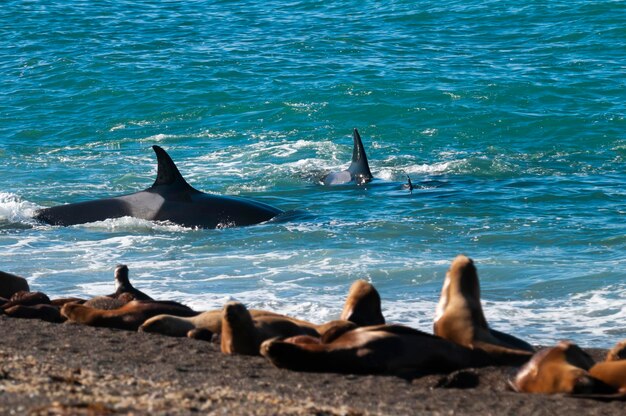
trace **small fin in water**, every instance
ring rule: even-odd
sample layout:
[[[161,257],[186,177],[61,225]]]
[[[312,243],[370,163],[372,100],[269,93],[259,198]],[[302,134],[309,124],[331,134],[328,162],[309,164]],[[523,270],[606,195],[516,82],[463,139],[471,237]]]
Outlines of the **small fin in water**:
[[[408,184],[407,186],[411,194],[413,193],[414,186],[413,185],[410,177],[408,176],[410,175],[405,175],[407,176]]]

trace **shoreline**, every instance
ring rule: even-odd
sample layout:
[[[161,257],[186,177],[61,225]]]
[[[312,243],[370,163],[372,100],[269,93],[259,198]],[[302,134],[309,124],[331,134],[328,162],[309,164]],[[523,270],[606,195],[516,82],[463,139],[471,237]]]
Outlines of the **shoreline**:
[[[492,367],[464,370],[448,375],[430,375],[410,380],[392,376],[363,376],[326,373],[303,373],[277,369],[262,357],[230,356],[221,353],[217,344],[185,338],[174,338],[161,335],[92,327],[69,323],[59,324],[0,316],[0,414],[80,414],[89,415],[112,414],[281,414],[361,415],[374,414],[455,414],[472,415],[507,414],[550,415],[558,413],[601,415],[623,414],[623,401],[608,402],[557,395],[535,395],[511,392],[506,383],[516,372],[515,367]],[[602,360],[607,350],[586,348],[595,360]]]

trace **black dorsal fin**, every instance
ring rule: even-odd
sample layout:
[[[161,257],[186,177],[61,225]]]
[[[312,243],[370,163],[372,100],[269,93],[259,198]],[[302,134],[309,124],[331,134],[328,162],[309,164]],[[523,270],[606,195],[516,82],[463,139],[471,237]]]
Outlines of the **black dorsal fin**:
[[[156,180],[152,186],[175,185],[183,187],[187,187],[193,189],[184,179],[173,161],[166,151],[157,145],[153,145],[152,147],[157,156],[158,168]]]
[[[365,151],[360,135],[356,127],[353,132],[353,140],[354,144],[353,151],[352,162],[348,170],[354,175],[358,174],[361,176],[363,181],[369,182],[373,177],[370,170],[367,157]]]

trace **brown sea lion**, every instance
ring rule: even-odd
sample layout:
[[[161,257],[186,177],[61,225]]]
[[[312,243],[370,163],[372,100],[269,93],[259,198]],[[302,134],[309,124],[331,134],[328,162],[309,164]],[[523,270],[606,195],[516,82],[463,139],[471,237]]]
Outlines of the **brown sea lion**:
[[[340,316],[340,320],[345,320],[353,322],[359,326],[364,326],[384,324],[385,320],[381,310],[381,299],[377,290],[369,283],[363,280],[357,280],[352,285]]]
[[[0,271],[0,297],[10,299],[16,292],[23,291],[29,292],[30,289],[26,279],[22,277],[9,273]]]
[[[480,299],[480,290],[477,272],[472,260],[465,256],[461,255],[455,258],[445,278],[434,322],[434,334],[466,347],[482,349],[491,355],[501,364],[518,365],[529,360],[534,350],[531,345],[510,335],[490,329],[484,316]]]
[[[74,303],[83,304],[87,301],[84,299],[74,297],[70,297],[68,298],[59,298],[53,299],[51,300],[51,304],[60,308],[61,307],[65,304],[68,303]]]
[[[140,325],[148,319],[159,314],[167,314],[183,316],[194,316],[199,314],[186,306],[176,302],[170,301],[132,301],[119,308],[111,310],[104,310],[92,308],[87,306],[69,303],[63,306],[60,313],[71,321],[92,326],[106,327],[130,330],[137,330]]]
[[[113,298],[117,298],[126,293],[132,295],[133,299],[138,300],[153,300],[151,297],[137,289],[130,283],[129,276],[129,270],[127,265],[120,264],[116,266],[114,274],[115,283],[116,289],[115,293],[106,296]]]
[[[439,337],[400,325],[378,325],[376,326],[360,327],[344,333],[329,343],[318,342],[315,338],[300,336],[283,340],[271,339],[262,343],[260,350],[261,354],[270,360],[277,367],[300,371],[370,374],[393,374],[408,377],[433,373],[448,372],[469,367],[479,367],[492,364],[493,360],[483,350],[473,350],[456,344]]]
[[[90,299],[83,303],[83,305],[97,309],[107,310],[111,310],[119,308],[128,303],[134,299],[133,295],[129,293],[123,293],[115,298],[107,296],[98,296]]]
[[[603,394],[614,393],[614,390],[602,382],[590,376],[588,371],[594,364],[593,359],[575,344],[562,340],[557,346],[543,349],[534,354],[531,360],[520,369],[511,385],[518,392],[555,394],[556,393],[583,394]]]
[[[50,304],[51,302],[49,298],[46,294],[42,292],[37,292],[19,291],[14,293],[10,300],[1,307],[5,310],[14,306],[20,305],[25,306],[32,306],[42,304]]]
[[[139,331],[152,333],[156,333],[176,337],[182,337],[189,336],[189,332],[195,330],[205,330],[215,334],[221,334],[222,318],[222,309],[217,310],[212,310],[203,312],[195,316],[188,317],[184,317],[164,314],[155,316],[145,321],[139,329]],[[264,315],[280,315],[273,312],[262,310],[251,309],[250,312],[253,317]],[[199,331],[198,336],[205,336],[206,334],[202,335]],[[195,336],[195,332],[191,334]]]
[[[15,305],[5,310],[5,314],[14,318],[35,319],[39,319],[50,322],[57,323],[65,321],[65,318],[60,315],[60,307],[48,304],[38,304],[33,306]]]
[[[626,340],[617,343],[607,354],[606,361],[625,360],[626,360]]]
[[[238,302],[228,302],[224,307],[222,313],[221,338],[221,349],[223,353],[230,354],[258,355],[261,343],[269,338],[278,337],[289,337],[299,335],[309,335],[318,337],[319,333],[307,323],[301,326],[298,320],[283,316],[271,315],[264,315],[253,318],[245,306]]]

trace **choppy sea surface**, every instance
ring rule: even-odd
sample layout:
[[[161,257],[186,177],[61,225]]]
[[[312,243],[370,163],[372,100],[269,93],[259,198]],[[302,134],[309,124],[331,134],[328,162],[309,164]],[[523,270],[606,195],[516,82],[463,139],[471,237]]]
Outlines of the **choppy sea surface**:
[[[461,252],[473,258],[478,266],[484,310],[491,325],[542,345],[568,338],[586,346],[608,347],[626,336],[626,1],[326,1],[6,1],[0,11],[0,270],[27,277],[33,289],[55,296],[91,296],[112,293],[114,265],[128,263],[133,284],[154,297],[182,301],[197,309],[219,308],[225,301],[237,299],[251,307],[272,309],[315,321],[337,318],[350,284],[357,278],[370,280],[380,291],[387,320],[430,331],[443,278],[452,259]],[[290,221],[214,230],[193,229],[127,218],[69,227],[47,226],[31,219],[37,208],[135,192],[150,187],[157,173],[152,144],[166,148],[190,184],[204,192],[237,195],[305,213]],[[376,180],[367,186],[323,187],[318,180],[326,171],[345,169],[351,156],[351,131],[359,128]],[[417,188],[411,193],[402,187],[408,174]]]

